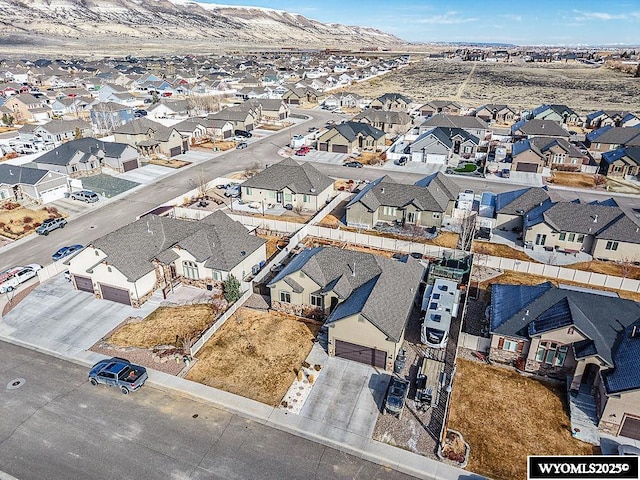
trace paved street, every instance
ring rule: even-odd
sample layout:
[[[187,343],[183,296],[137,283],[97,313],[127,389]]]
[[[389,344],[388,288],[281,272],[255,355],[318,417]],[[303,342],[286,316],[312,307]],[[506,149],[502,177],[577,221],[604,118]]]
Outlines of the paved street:
[[[0,470],[22,480],[158,479],[278,479],[406,479],[410,477],[313,442],[245,419],[191,399],[165,392],[148,385],[134,394],[123,396],[117,390],[103,386],[93,387],[86,381],[87,369],[74,364],[5,343],[0,344]],[[25,379],[20,388],[9,388],[14,379]]]

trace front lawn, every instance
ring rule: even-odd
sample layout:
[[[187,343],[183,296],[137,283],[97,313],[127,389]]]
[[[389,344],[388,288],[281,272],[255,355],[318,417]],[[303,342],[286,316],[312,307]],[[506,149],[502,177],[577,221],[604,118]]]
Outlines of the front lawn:
[[[454,170],[455,172],[460,173],[471,173],[476,171],[478,167],[475,164],[471,163],[466,163],[459,167]]]
[[[45,219],[54,218],[60,215],[55,207],[47,207],[42,209],[36,210],[25,208],[14,202],[8,201],[0,205],[0,234],[8,238],[17,239],[32,233]]]
[[[470,457],[467,469],[497,480],[523,479],[527,477],[527,455],[587,455],[596,453],[593,446],[574,439],[571,435],[571,426],[565,403],[566,394],[564,385],[547,384],[536,379],[526,377],[509,370],[459,358],[453,386],[448,427],[460,431],[470,446]]]
[[[197,354],[197,361],[185,378],[239,395],[273,406],[278,405],[294,380],[296,373],[312,348],[314,338],[319,327],[279,313],[240,308],[213,336]]]

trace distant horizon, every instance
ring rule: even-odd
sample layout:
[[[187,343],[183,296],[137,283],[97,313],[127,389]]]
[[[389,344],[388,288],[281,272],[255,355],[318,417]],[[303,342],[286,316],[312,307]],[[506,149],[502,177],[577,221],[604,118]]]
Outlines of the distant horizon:
[[[369,27],[391,34],[409,43],[442,43],[507,44],[517,46],[549,46],[612,47],[627,48],[640,46],[640,0],[614,0],[606,2],[592,0],[574,1],[540,0],[518,4],[505,0],[488,0],[480,5],[470,0],[451,0],[444,5],[435,0],[398,0],[394,2],[383,0],[354,0],[347,2],[336,0],[310,0],[303,5],[292,0],[194,0],[200,3],[208,3],[220,5],[255,7],[286,11],[325,23],[335,23],[352,26]],[[175,3],[185,3],[186,0],[171,0]]]

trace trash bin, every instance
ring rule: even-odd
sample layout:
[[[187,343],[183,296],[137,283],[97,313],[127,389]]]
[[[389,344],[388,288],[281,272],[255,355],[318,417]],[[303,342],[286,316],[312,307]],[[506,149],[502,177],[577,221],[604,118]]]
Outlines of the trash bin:
[[[400,374],[404,367],[406,363],[406,353],[404,349],[401,349],[396,357],[394,364],[394,373],[396,374]]]

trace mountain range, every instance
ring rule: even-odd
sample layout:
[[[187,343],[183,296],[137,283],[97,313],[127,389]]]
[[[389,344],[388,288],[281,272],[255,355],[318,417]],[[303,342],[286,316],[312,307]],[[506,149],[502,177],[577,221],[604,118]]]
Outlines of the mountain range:
[[[112,45],[125,44],[129,46],[164,43],[170,49],[172,41],[184,44],[198,42],[213,48],[220,45],[288,47],[301,48],[336,46],[346,47],[369,46],[385,46],[404,43],[396,37],[373,28],[322,23],[297,14],[267,8],[230,6],[194,2],[186,0],[0,0],[0,11],[12,13],[0,17],[0,48],[7,46],[60,46],[77,45],[102,51]]]

